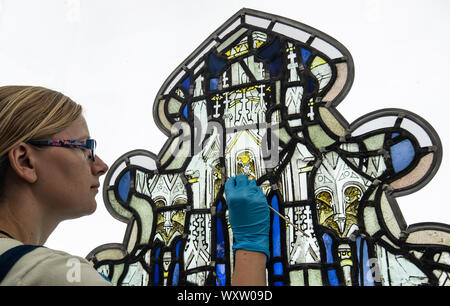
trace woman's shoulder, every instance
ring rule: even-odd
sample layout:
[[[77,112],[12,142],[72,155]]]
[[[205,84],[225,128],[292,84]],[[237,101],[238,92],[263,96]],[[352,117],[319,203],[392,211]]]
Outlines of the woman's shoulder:
[[[17,261],[5,277],[1,284],[6,285],[55,285],[59,286],[64,285],[110,285],[92,266],[87,260],[81,257],[72,255],[65,252],[44,247],[38,247],[26,254]],[[11,239],[0,239],[0,255],[12,248],[22,245],[19,241]]]

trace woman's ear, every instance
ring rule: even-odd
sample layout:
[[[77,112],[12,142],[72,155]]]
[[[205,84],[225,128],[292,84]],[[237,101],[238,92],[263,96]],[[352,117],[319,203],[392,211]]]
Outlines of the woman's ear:
[[[35,165],[36,158],[35,153],[32,147],[28,144],[21,142],[15,146],[9,151],[8,156],[11,168],[16,175],[20,178],[29,183],[33,183],[37,181],[37,175]]]

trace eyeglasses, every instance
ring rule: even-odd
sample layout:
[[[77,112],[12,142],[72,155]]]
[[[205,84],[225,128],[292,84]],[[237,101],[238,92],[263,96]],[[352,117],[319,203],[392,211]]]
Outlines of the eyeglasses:
[[[90,154],[89,158],[94,161],[95,161],[95,156],[96,140],[92,139],[81,140],[73,140],[64,139],[60,140],[40,141],[32,141],[28,142],[29,144],[37,146],[53,146],[57,147],[76,148],[88,149],[90,150]]]

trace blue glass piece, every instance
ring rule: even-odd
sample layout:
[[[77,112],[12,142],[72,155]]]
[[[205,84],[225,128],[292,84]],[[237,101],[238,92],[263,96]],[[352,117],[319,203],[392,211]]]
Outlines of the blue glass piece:
[[[216,272],[218,279],[219,277],[220,283],[216,280],[216,286],[225,286],[226,282],[225,264],[217,264],[216,267]]]
[[[284,286],[284,282],[280,281],[276,282],[274,282],[274,286]]]
[[[210,90],[217,90],[218,86],[218,78],[211,78],[210,81]]]
[[[324,233],[322,237],[322,239],[324,242],[326,253],[327,263],[332,263],[334,262],[333,258],[332,249],[332,245],[333,241],[331,236],[329,234],[325,233]]]
[[[188,76],[182,83],[183,87],[185,87],[185,88],[189,93],[190,81],[190,77]]]
[[[308,59],[311,54],[312,53],[308,50],[303,48],[301,50],[301,54],[304,66],[305,64],[306,66],[306,63]]]
[[[154,274],[153,285],[158,285],[159,281],[159,264],[155,264],[154,269]],[[161,248],[157,248],[155,253],[155,257],[157,258],[159,257],[160,249]]]
[[[314,81],[311,79],[309,79],[308,84],[308,91],[306,92],[310,93],[314,91],[315,85]]]
[[[173,272],[172,283],[173,286],[177,286],[178,285],[179,277],[179,265],[177,262],[176,264]]]
[[[280,256],[281,256],[281,252],[280,231],[280,219],[278,215],[274,214],[273,222],[272,227],[272,245],[273,257]],[[272,209],[273,208],[277,211],[279,211],[278,203],[278,199],[276,195],[274,195],[271,200]]]
[[[183,114],[186,119],[188,118],[188,111],[187,104],[186,104],[183,110]]]
[[[370,260],[368,256],[368,250],[367,243],[364,239],[363,244],[363,259],[362,257],[363,262],[362,267],[363,265],[363,274],[364,272],[363,278],[364,282],[364,286],[375,286],[371,271],[372,266],[369,260]]]
[[[176,244],[176,256],[178,259],[179,255],[179,251],[181,243],[181,241],[178,241]]]
[[[274,271],[274,275],[283,275],[283,267],[281,262],[276,262],[273,266]]]
[[[370,261],[368,255],[368,250],[367,243],[364,239],[363,242],[362,255],[361,252],[361,237],[357,237],[356,240],[356,245],[358,261],[359,262],[361,263],[362,268],[360,272],[360,276],[358,279],[360,287],[361,286],[375,286],[375,284],[370,270],[371,266]]]
[[[225,65],[225,61],[217,57],[214,53],[210,53],[207,60],[208,64],[209,73],[212,75],[215,75],[220,72],[220,71]]]
[[[356,247],[358,262],[361,262],[360,246],[361,242],[361,237],[357,236],[359,237],[356,237]],[[358,277],[358,282],[361,287],[361,277]],[[363,274],[364,273],[364,269],[363,271],[360,271],[360,274]]]
[[[336,271],[334,270],[328,270],[328,277],[330,286],[339,286],[339,283]]]
[[[222,220],[219,218],[217,218],[217,258],[223,258],[225,255],[225,246],[224,235],[223,231]]]
[[[127,200],[130,188],[130,172],[128,171],[120,178],[118,186],[118,192],[120,197],[123,202],[126,202]]]
[[[221,201],[218,202],[220,203],[218,203],[216,212],[219,213],[220,213],[222,209],[222,205],[223,206]]]
[[[153,285],[158,285],[159,281],[159,264],[155,264],[154,269],[154,274]]]
[[[272,76],[276,76],[280,72],[281,64],[281,57],[278,57],[270,63],[270,75]]]
[[[415,155],[415,151],[413,145],[409,139],[406,139],[402,141],[392,146],[391,146],[390,150],[391,158],[394,170],[397,173],[407,168],[414,159]]]
[[[392,133],[392,138],[394,138],[400,135],[400,134],[396,132],[397,133]]]
[[[279,51],[280,51],[281,47],[280,39],[277,37],[271,44],[262,49],[258,52],[259,56],[265,59],[269,59],[276,55]]]

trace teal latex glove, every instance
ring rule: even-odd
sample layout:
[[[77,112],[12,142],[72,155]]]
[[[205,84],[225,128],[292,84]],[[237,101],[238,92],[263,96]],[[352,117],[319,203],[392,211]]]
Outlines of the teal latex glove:
[[[229,220],[233,233],[234,240],[233,247],[234,254],[237,249],[241,249],[251,251],[256,251],[265,253],[268,260],[270,256],[269,247],[270,215],[267,200],[260,187],[256,185],[256,181],[248,179],[247,175],[237,175],[236,177],[232,177],[225,183],[225,193],[229,211]]]

